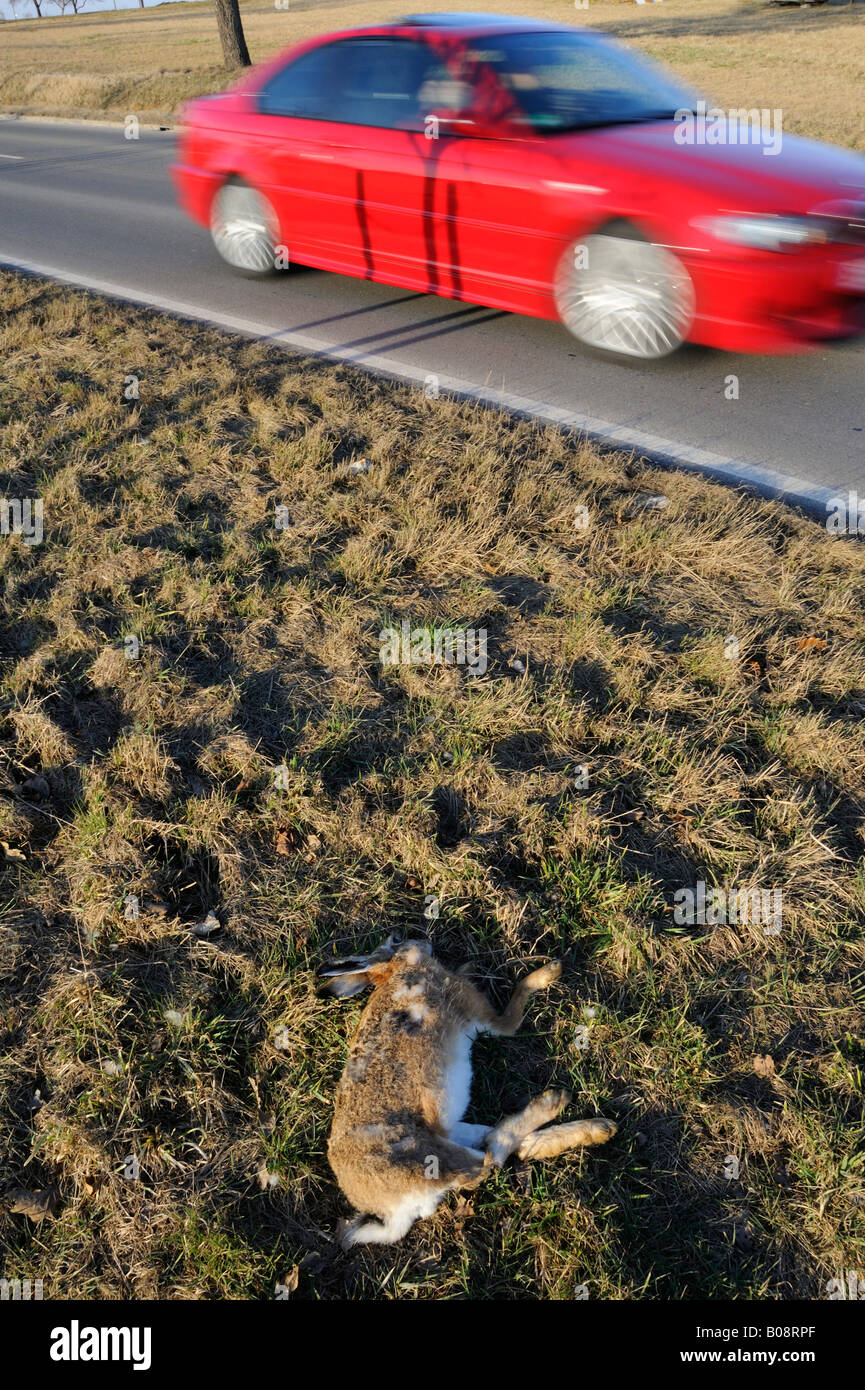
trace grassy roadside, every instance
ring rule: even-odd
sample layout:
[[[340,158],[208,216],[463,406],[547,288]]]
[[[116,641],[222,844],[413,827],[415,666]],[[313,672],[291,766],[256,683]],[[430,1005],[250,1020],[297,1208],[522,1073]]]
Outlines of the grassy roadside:
[[[865,150],[865,110],[860,96],[865,67],[865,15],[860,7],[788,10],[749,0],[674,0],[647,7],[593,0],[587,8],[574,10],[550,0],[497,0],[497,10],[595,26],[641,46],[724,106],[781,108],[786,130]],[[160,9],[109,12],[3,24],[0,57],[0,111],[116,119],[132,113],[151,123],[169,124],[179,103],[199,93],[221,89],[231,79],[222,66],[214,17],[209,6],[176,4]],[[254,62],[306,36],[397,16],[407,10],[403,0],[332,0],[331,4],[292,0],[290,10],[241,0],[245,29]]]
[[[539,427],[370,378],[3,273],[2,495],[44,499],[44,542],[2,538],[0,843],[0,1141],[3,1190],[54,1191],[53,1214],[39,1223],[1,1203],[3,1274],[44,1279],[45,1297],[272,1297],[275,1282],[297,1282],[295,1298],[571,1297],[580,1283],[596,1298],[825,1298],[826,1279],[865,1273],[862,1085],[865,554],[779,507],[596,451]],[[550,1083],[573,1086],[574,1116],[599,1111],[619,1121],[619,1136],[605,1150],[505,1172],[466,1201],[452,1201],[398,1249],[338,1254],[329,1238],[344,1208],[323,1156],[332,1092],[360,1004],[317,1000],[310,971],[325,951],[374,945],[387,929],[417,930],[427,895],[441,904],[431,932],[444,960],[473,960],[479,981],[499,1002],[527,964],[561,955],[567,971],[515,1040],[482,1044],[472,1119],[494,1117]],[[453,667],[380,666],[379,630],[406,617],[415,626],[486,627],[491,665],[482,678]],[[673,893],[697,882],[784,890],[783,932],[773,937],[757,926],[676,927]],[[644,492],[668,496],[665,511],[640,510]],[[190,929],[212,910],[221,927],[206,937]]]

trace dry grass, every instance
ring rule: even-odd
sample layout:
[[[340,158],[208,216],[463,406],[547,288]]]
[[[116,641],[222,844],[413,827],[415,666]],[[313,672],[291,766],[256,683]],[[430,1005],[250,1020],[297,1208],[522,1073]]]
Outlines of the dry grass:
[[[782,9],[754,0],[669,0],[662,5],[644,7],[593,0],[587,9],[572,10],[554,0],[496,0],[497,10],[575,22],[603,29],[639,46],[665,62],[723,106],[782,108],[785,129],[865,150],[865,108],[860,98],[865,72],[865,13],[862,8]],[[222,66],[215,20],[209,5],[174,5],[161,10],[125,11],[4,24],[0,68],[0,110],[120,119],[132,112],[147,122],[168,123],[181,100],[224,86],[230,78]],[[342,0],[319,4],[293,0],[288,11],[255,2],[241,5],[251,56],[259,62],[279,48],[310,35],[397,16],[406,10],[405,0]]]
[[[5,495],[44,498],[44,543],[2,539],[0,836],[11,854],[0,866],[0,1139],[4,1188],[58,1189],[56,1213],[42,1222],[0,1210],[5,1276],[43,1278],[47,1297],[266,1297],[298,1266],[297,1298],[568,1298],[585,1282],[592,1298],[822,1298],[826,1280],[863,1267],[863,882],[865,554],[781,508],[598,452],[556,432],[318,363],[4,273],[0,429]],[[492,1119],[550,1083],[573,1085],[576,1115],[599,1111],[619,1121],[619,1136],[602,1151],[504,1172],[469,1203],[451,1203],[394,1250],[339,1254],[330,1238],[344,1207],[324,1160],[331,1096],[359,1004],[316,999],[311,971],[325,952],[374,945],[387,929],[417,930],[427,894],[441,902],[431,933],[444,960],[469,961],[498,1001],[530,962],[560,955],[567,971],[516,1040],[481,1045],[474,1115]],[[378,632],[399,621],[488,629],[490,669],[480,678],[453,667],[380,666]],[[673,892],[701,878],[711,884],[784,889],[784,928],[675,926]],[[670,507],[629,517],[634,491],[665,492]],[[222,926],[204,939],[190,931],[212,909]],[[127,375],[140,377],[140,400],[123,399]],[[728,635],[739,636],[739,660],[723,657]]]

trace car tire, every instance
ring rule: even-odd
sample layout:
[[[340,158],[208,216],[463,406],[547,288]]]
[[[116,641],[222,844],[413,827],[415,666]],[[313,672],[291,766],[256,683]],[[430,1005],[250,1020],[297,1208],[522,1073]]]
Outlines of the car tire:
[[[274,209],[265,197],[240,179],[229,179],[216,192],[211,206],[210,229],[214,246],[221,257],[232,269],[244,276],[258,278],[269,276],[287,267],[287,252],[285,246],[280,244],[279,222]]]
[[[672,354],[687,338],[694,320],[695,294],[688,270],[673,252],[646,239],[630,222],[615,222],[569,246],[559,264],[555,286],[555,302],[560,319],[581,344],[599,354],[620,361],[649,363]]]

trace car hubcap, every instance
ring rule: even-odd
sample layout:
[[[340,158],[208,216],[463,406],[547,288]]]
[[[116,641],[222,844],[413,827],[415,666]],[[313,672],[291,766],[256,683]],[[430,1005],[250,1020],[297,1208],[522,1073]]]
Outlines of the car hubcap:
[[[580,341],[591,347],[645,359],[663,357],[677,348],[686,336],[694,316],[694,294],[690,276],[675,256],[664,248],[645,241],[606,235],[593,235],[569,253],[558,287],[558,305],[561,319]]]
[[[220,190],[215,199],[211,224],[212,236],[218,251],[228,263],[240,269],[254,271],[266,271],[275,269],[277,232],[272,211],[263,199],[251,188],[238,184],[227,184]]]

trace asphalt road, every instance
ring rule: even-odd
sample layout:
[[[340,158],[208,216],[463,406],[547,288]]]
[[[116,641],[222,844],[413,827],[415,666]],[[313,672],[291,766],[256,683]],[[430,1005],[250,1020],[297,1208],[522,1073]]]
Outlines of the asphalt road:
[[[442,388],[465,389],[657,454],[677,456],[715,472],[765,482],[763,469],[782,475],[778,485],[796,493],[812,488],[812,508],[821,511],[826,493],[855,489],[865,499],[865,340],[834,345],[794,357],[751,357],[688,348],[649,369],[611,365],[584,354],[559,325],[308,269],[263,283],[236,277],[220,263],[205,231],[189,222],[177,209],[167,168],[174,152],[171,134],[143,130],[138,141],[125,140],[122,128],[0,119],[0,263],[15,264],[247,332],[268,335],[281,344],[350,359],[415,378],[437,375]],[[725,399],[725,380],[732,373],[739,378],[739,399]]]

